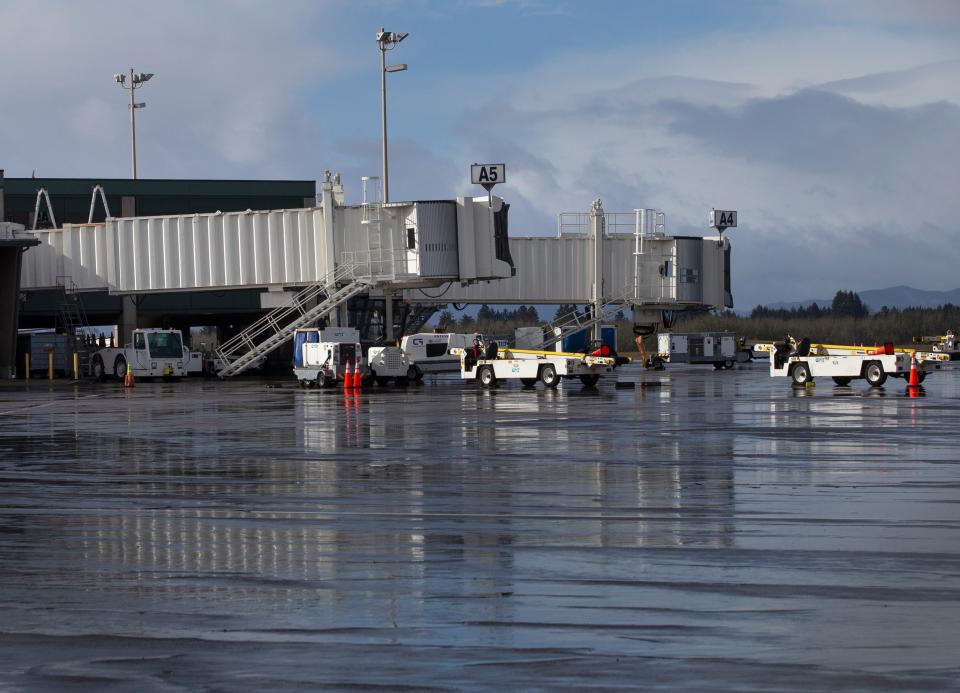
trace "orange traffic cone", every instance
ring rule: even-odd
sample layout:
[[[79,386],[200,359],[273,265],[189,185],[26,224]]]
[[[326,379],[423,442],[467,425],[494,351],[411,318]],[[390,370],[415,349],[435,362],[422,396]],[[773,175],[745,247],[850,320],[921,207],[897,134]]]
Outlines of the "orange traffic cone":
[[[916,353],[913,353],[911,361],[911,366],[909,376],[908,387],[911,389],[920,388],[921,386],[917,365]]]
[[[352,364],[351,360],[346,362],[343,384],[344,389],[350,389],[353,387]]]
[[[132,366],[128,361],[127,366],[127,370],[123,382],[123,388],[130,388],[134,387],[134,375],[132,371]]]
[[[362,389],[362,380],[361,365],[359,359],[354,373],[354,380],[353,385],[356,390]]]

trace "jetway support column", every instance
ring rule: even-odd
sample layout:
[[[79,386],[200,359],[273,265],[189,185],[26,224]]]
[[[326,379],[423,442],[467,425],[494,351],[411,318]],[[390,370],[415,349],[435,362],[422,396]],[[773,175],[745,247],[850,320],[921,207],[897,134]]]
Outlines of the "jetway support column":
[[[119,337],[120,347],[133,341],[132,331],[138,327],[138,311],[134,295],[122,295],[121,300],[122,310],[121,319],[119,327]]]
[[[604,290],[603,263],[604,256],[603,244],[605,231],[604,226],[604,213],[601,201],[598,197],[592,204],[590,219],[590,228],[594,241],[592,304],[592,316],[598,316],[602,315],[603,296]],[[602,320],[592,327],[592,340],[602,340]]]

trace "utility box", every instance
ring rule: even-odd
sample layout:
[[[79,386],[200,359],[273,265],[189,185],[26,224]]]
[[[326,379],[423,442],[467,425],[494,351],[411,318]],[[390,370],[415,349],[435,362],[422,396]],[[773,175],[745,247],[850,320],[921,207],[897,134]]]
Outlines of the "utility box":
[[[18,372],[23,369],[25,355],[30,354],[30,367],[31,373],[40,372],[46,372],[48,368],[48,353],[53,352],[53,371],[65,374],[72,371],[72,357],[68,336],[50,331],[34,332],[19,333],[17,339],[17,354],[16,361]]]

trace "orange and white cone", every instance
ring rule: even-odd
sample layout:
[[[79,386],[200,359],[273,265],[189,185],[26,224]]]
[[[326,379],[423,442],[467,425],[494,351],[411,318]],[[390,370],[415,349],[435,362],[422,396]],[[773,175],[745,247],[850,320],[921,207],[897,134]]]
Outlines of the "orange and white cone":
[[[343,384],[344,389],[351,389],[353,386],[352,363],[351,361],[347,361],[346,363],[344,375]]]
[[[916,354],[914,353],[911,360],[911,366],[909,376],[908,387],[912,389],[921,387],[917,364]]]
[[[353,387],[358,390],[362,388],[362,380],[361,365],[359,359],[354,374]]]
[[[132,371],[132,366],[128,361],[127,366],[127,370],[123,382],[123,388],[130,388],[134,387],[134,375]]]

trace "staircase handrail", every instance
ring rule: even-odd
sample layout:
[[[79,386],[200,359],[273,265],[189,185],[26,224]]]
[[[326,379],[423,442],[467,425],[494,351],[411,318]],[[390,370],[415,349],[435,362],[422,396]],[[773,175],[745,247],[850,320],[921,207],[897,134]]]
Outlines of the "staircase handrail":
[[[354,278],[355,265],[349,265],[341,264],[318,283],[310,285],[296,294],[287,305],[281,306],[267,314],[218,347],[216,351],[225,361],[240,346],[254,340],[270,328],[275,328],[279,321],[289,317],[292,313],[302,312],[302,303],[316,298],[319,294],[324,293],[349,277]]]
[[[245,338],[240,340],[252,348],[237,355],[231,361],[228,355],[219,350],[215,352],[225,365],[217,374],[222,378],[240,373],[260,358],[273,351],[289,338],[292,332],[308,323],[316,317],[330,311],[338,305],[367,288],[371,281],[365,277],[360,277],[327,295],[325,299],[284,326],[272,325],[274,331],[255,345],[248,334],[237,335]]]
[[[613,298],[605,300],[597,314],[587,318],[580,315],[579,311],[574,311],[544,325],[543,329],[550,332],[550,337],[546,338],[535,348],[540,349],[553,345],[567,336],[589,328],[603,321],[614,307],[622,307],[634,295],[634,287],[631,286],[621,294]],[[559,336],[553,333],[557,328],[561,329]]]

